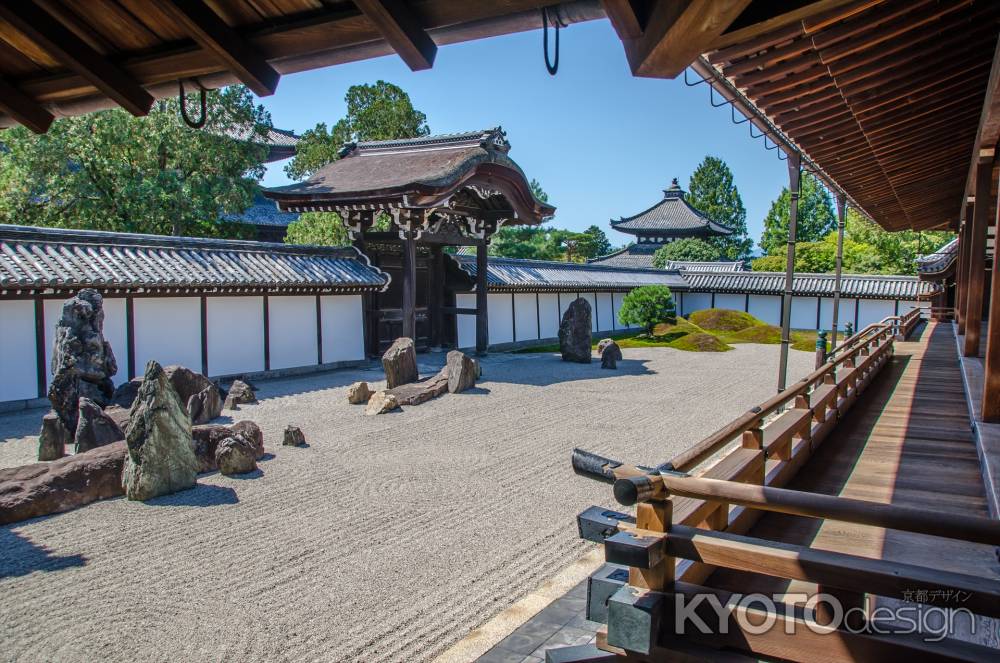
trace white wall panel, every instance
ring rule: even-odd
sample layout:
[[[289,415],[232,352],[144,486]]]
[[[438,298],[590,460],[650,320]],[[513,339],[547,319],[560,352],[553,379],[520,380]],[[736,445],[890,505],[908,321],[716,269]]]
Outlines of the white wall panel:
[[[759,295],[751,295],[749,301],[749,308],[748,313],[768,324],[777,325],[781,324],[781,296]]]
[[[311,296],[270,296],[269,300],[270,352],[270,369],[277,369],[306,366],[317,364],[317,343],[315,298]]]
[[[459,348],[473,348],[476,344],[476,315],[456,315],[457,324],[458,344]],[[458,293],[456,296],[456,307],[476,309],[476,297],[474,293]]]
[[[591,314],[592,332],[598,331],[598,321],[596,317],[596,293],[580,293],[580,297],[586,300],[590,304]]]
[[[34,301],[29,300],[0,301],[0,401],[31,399],[38,397],[38,380],[37,376]]]
[[[128,380],[127,372],[128,368],[125,298],[105,298],[103,303],[105,313],[104,328],[105,339],[110,343],[118,368],[118,372],[112,379],[116,386]],[[52,381],[51,360],[56,326],[62,315],[62,309],[65,299],[46,299],[43,303],[45,339],[45,356],[47,375],[47,380]]]
[[[321,297],[321,307],[323,358],[324,363],[361,360],[365,358],[364,345],[363,300],[361,295],[328,295]]]
[[[718,293],[715,297],[715,308],[732,310],[737,311],[745,311],[746,307],[746,296],[741,294]]]
[[[504,343],[509,343],[513,341],[513,306],[511,293],[495,293],[487,295],[489,344],[493,345]]]
[[[208,372],[212,376],[257,372],[264,370],[263,298],[259,296],[238,297],[207,297],[206,301]]]
[[[685,293],[684,302],[685,309],[682,314],[686,316],[694,312],[705,309],[711,308],[711,293],[695,293],[689,292]]]
[[[615,329],[626,329],[628,326],[622,323],[619,318],[619,312],[626,293],[616,292],[612,294],[613,300],[613,305],[614,325]]]
[[[559,308],[558,297],[556,293],[539,293],[539,307],[541,334],[541,338],[554,338],[558,336],[558,331],[561,318],[561,312]]]
[[[792,329],[809,330],[816,330],[817,320],[818,297],[793,297],[792,301],[790,325]]]
[[[571,303],[577,298],[577,294],[574,292],[572,293],[562,292],[558,294],[559,302],[559,320],[561,321],[563,316]]]
[[[146,363],[150,360],[155,360],[163,366],[178,364],[201,372],[201,360],[200,300],[196,297],[149,297],[134,299],[136,370],[139,375],[143,374]]]
[[[618,324],[615,321],[613,302],[613,298],[611,293],[597,293],[597,304],[598,316],[597,329],[603,331],[614,330]]]
[[[887,316],[891,316],[895,314],[895,300],[859,300],[858,305],[858,327],[862,328],[870,324],[879,322]]]
[[[847,321],[851,323],[857,331],[857,326],[855,316],[855,299],[851,298],[842,298],[840,301],[838,327],[840,331],[845,330]],[[821,328],[828,331],[832,329],[833,298],[823,298],[821,305]]]
[[[515,341],[520,341],[539,338],[538,333],[538,302],[534,293],[514,293]]]

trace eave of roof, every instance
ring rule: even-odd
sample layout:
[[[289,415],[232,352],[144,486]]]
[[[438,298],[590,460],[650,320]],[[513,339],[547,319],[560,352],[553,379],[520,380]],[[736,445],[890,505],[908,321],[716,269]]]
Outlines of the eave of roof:
[[[686,289],[686,284],[677,271],[670,270],[604,266],[592,263],[578,263],[508,258],[489,256],[488,262],[487,286],[490,291],[578,290],[625,291],[644,285],[663,285],[680,290]],[[477,272],[475,256],[452,255],[452,257],[466,273],[475,278]]]
[[[612,227],[616,230],[632,234],[668,236],[677,236],[703,234],[712,234],[729,235],[733,233],[732,229],[717,223],[690,205],[682,195],[668,195],[645,210],[632,216],[610,221]]]

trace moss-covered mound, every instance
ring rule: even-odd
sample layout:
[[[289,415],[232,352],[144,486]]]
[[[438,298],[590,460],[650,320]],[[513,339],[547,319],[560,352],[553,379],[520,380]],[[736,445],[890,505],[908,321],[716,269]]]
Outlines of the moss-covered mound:
[[[732,334],[731,337],[734,342],[737,341],[766,344],[776,344],[781,342],[781,329],[775,325],[761,324],[743,329]]]
[[[667,344],[667,346],[680,350],[698,352],[721,352],[733,349],[717,337],[713,335],[703,332],[697,332],[695,333],[689,333]]]
[[[763,322],[746,312],[726,309],[712,308],[694,312],[690,316],[690,321],[708,332],[735,332],[764,324]]]
[[[658,341],[665,343],[669,343],[691,333],[704,333],[704,330],[689,321],[682,318],[678,318],[674,323],[660,323],[654,327],[652,336]]]

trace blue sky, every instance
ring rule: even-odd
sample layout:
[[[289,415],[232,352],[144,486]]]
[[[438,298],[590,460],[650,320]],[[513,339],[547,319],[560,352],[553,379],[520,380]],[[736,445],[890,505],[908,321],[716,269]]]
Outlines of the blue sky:
[[[719,156],[729,164],[745,205],[750,232],[755,242],[760,238],[763,218],[788,177],[784,162],[749,135],[748,124],[732,125],[729,107],[711,108],[706,84],[688,88],[681,78],[671,81],[631,77],[620,41],[607,20],[598,20],[562,29],[560,67],[555,78],[548,75],[543,62],[540,30],[441,47],[432,70],[412,73],[396,55],[282,77],[277,93],[262,100],[276,127],[302,132],[320,122],[332,124],[345,114],[344,94],[350,85],[384,79],[407,90],[416,108],[426,113],[432,133],[447,133],[503,125],[512,144],[511,155],[530,177],[537,178],[558,210],[552,224],[580,231],[593,223],[604,229],[615,246],[626,243],[629,237],[609,230],[608,219],[639,212],[660,199],[671,178],[677,176],[685,189],[691,173],[706,154]],[[264,179],[265,187],[288,183],[281,164],[273,164]]]

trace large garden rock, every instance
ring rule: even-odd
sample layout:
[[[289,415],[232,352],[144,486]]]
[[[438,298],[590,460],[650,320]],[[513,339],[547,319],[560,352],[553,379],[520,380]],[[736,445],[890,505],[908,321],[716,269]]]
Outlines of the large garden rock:
[[[95,289],[84,289],[64,302],[61,316],[56,325],[51,364],[53,378],[48,393],[51,402],[67,430],[76,430],[75,416],[79,397],[89,398],[101,406],[108,404],[115,389],[110,378],[117,373],[117,364],[111,346],[103,337],[103,298]]]
[[[599,343],[598,348],[602,361],[601,366],[602,369],[617,369],[617,362],[622,360],[622,353],[620,348],[614,340],[610,339],[604,339]]]
[[[236,434],[221,440],[217,446],[215,458],[220,473],[227,476],[248,473],[257,469],[254,444],[241,433]]]
[[[370,416],[387,413],[401,408],[397,400],[396,396],[384,390],[380,390],[375,392],[369,400],[364,412],[365,415]]]
[[[88,398],[80,397],[79,406],[78,422],[74,437],[75,453],[80,453],[124,439],[124,435],[121,429],[114,419],[104,413],[101,407]]]
[[[253,444],[255,459],[261,459],[264,454],[263,434],[256,422],[245,420],[228,425],[220,424],[206,424],[192,426],[192,447],[199,464],[199,473],[214,471],[218,469],[216,462],[216,451],[219,443],[223,440],[238,434],[243,436]]]
[[[245,381],[237,379],[233,382],[228,391],[224,403],[224,409],[233,410],[237,409],[240,404],[256,403],[257,399],[253,387]]]
[[[117,406],[127,410],[131,407],[137,396],[140,387],[142,383],[142,377],[136,377],[118,386],[114,392],[111,401],[111,405]]]
[[[220,416],[222,411],[222,398],[217,386],[205,376],[186,367],[177,365],[171,365],[163,369],[166,376],[186,408],[193,424],[205,423]]]
[[[366,404],[371,396],[373,394],[369,384],[364,381],[352,383],[348,389],[347,399],[350,404]]]
[[[449,393],[459,393],[475,386],[479,373],[479,365],[476,360],[457,350],[448,352],[446,362],[448,386]]]
[[[53,411],[43,416],[42,426],[39,438],[38,461],[45,461],[57,460],[65,455],[65,446],[71,442],[70,436],[58,415]]]
[[[591,319],[591,307],[588,301],[582,298],[576,298],[568,307],[562,318],[559,329],[559,336],[560,350],[563,360],[581,363],[590,363],[592,358],[591,347],[592,332]]]
[[[388,350],[384,354],[381,361],[386,375],[387,389],[391,389],[397,386],[417,381],[419,376],[416,360],[414,341],[406,336],[395,340]]]
[[[288,425],[285,430],[283,436],[283,446],[302,446],[306,444],[305,438],[303,432],[298,426]]]
[[[216,418],[221,415],[223,405],[218,388],[213,383],[188,399],[186,408],[193,424],[199,424],[206,423]]]
[[[146,500],[194,486],[200,463],[194,454],[190,418],[164,369],[155,361],[150,361],[146,367],[142,386],[130,411],[130,420],[126,432],[128,454],[122,475],[122,483],[127,498],[133,500]]]
[[[126,445],[123,440],[83,453],[69,456],[50,462],[37,463],[8,469],[0,469],[0,525],[12,523],[27,519],[66,511],[102,499],[118,496],[123,493],[121,477],[126,454]]]
[[[427,379],[399,386],[384,392],[395,400],[396,407],[406,405],[417,405],[448,392],[448,368],[444,367],[437,375]]]

